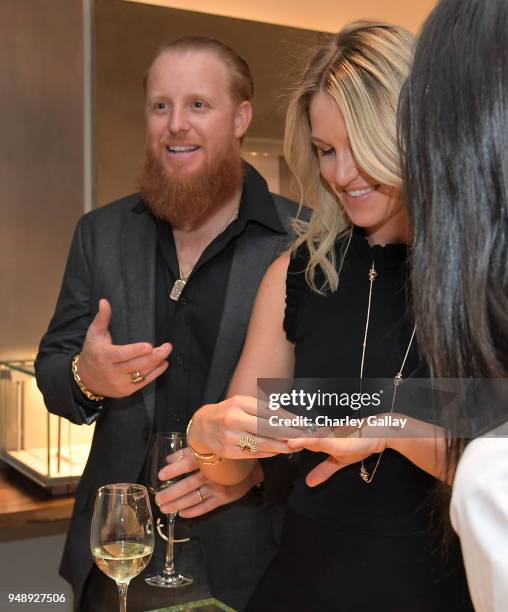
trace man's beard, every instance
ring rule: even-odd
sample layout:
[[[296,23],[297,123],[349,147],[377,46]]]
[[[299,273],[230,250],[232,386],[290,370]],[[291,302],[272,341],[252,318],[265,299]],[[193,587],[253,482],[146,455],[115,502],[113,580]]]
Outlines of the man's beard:
[[[234,151],[227,151],[206,164],[202,170],[186,177],[173,176],[160,162],[151,150],[147,147],[143,172],[140,181],[140,192],[146,205],[151,209],[154,215],[170,223],[173,228],[195,229],[225,204],[240,190],[243,183],[243,166],[241,157]]]

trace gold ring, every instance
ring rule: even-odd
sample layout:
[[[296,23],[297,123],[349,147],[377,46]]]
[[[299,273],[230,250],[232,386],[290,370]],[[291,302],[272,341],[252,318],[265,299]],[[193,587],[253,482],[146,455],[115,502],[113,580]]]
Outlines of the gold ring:
[[[251,434],[246,434],[240,438],[239,444],[238,444],[243,452],[248,452],[253,455],[257,453],[257,443],[255,437]]]
[[[204,494],[201,488],[202,487],[198,487],[198,488],[196,491],[196,492],[200,498],[201,502],[205,502],[207,498]]]
[[[145,381],[146,379],[144,375],[139,372],[141,371],[135,371],[130,374],[131,379],[132,383],[136,384]]]

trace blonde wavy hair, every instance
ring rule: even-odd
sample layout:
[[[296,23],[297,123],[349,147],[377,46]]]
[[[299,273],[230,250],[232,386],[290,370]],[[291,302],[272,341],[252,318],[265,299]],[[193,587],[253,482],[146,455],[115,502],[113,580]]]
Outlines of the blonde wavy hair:
[[[319,92],[326,92],[336,103],[344,119],[353,155],[359,167],[372,178],[387,186],[401,187],[401,174],[396,131],[396,119],[398,100],[401,88],[408,74],[415,40],[414,35],[400,27],[380,22],[359,21],[347,25],[337,34],[329,37],[314,51],[308,60],[301,80],[291,97],[286,117],[284,151],[287,162],[296,179],[300,194],[300,202],[308,205],[314,210],[308,223],[295,222],[297,238],[291,248],[291,253],[305,243],[311,255],[305,272],[308,284],[314,291],[321,293],[328,288],[335,292],[338,286],[335,249],[336,239],[347,232],[351,225],[338,199],[321,178],[317,153],[311,142],[311,128],[309,118],[309,106],[313,96]],[[325,279],[321,287],[316,286],[316,272],[318,267],[322,269]]]

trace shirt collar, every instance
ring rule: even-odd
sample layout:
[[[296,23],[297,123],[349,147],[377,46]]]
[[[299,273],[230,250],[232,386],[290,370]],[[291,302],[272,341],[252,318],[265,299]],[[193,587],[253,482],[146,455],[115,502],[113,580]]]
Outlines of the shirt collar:
[[[239,210],[238,220],[246,223],[250,221],[260,224],[275,232],[282,234],[287,233],[276,210],[274,200],[270,192],[266,181],[255,168],[246,162],[244,162],[245,180]]]

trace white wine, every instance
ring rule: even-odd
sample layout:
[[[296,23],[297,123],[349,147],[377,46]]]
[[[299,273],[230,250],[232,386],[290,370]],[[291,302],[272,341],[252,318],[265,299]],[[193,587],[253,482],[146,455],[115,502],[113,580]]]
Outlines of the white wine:
[[[154,547],[133,541],[114,541],[92,549],[92,553],[96,563],[100,570],[118,583],[128,583],[131,579],[139,574],[147,565],[150,559]]]

